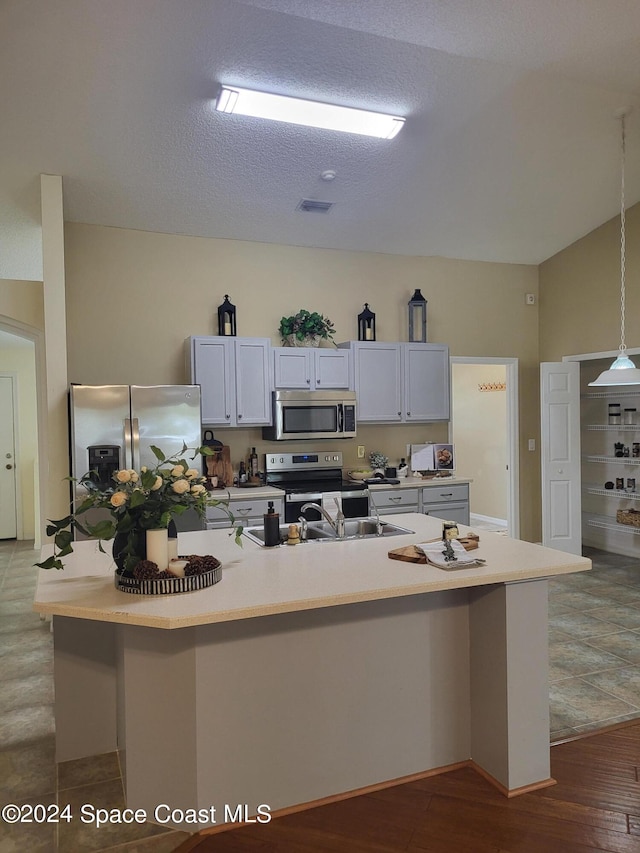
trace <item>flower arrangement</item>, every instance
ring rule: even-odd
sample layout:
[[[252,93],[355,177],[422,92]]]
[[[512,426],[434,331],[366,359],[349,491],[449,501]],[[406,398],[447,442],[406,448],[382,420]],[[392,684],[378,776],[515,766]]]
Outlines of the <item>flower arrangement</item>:
[[[383,453],[376,451],[370,453],[369,457],[371,466],[372,469],[384,471],[388,464],[388,457],[383,454]]]
[[[87,490],[87,495],[75,512],[61,519],[48,522],[46,534],[54,537],[54,554],[36,565],[44,569],[64,569],[62,558],[73,552],[73,527],[87,536],[99,539],[99,548],[103,553],[102,542],[124,534],[127,541],[123,549],[125,571],[130,572],[142,558],[140,551],[140,537],[146,535],[146,530],[167,528],[172,518],[193,508],[201,518],[205,515],[207,506],[222,506],[226,511],[232,524],[236,521],[228,508],[229,500],[211,499],[205,485],[205,478],[183,458],[190,449],[184,444],[180,452],[168,457],[158,447],[150,446],[158,462],[153,468],[142,466],[139,472],[132,469],[120,469],[113,474],[113,483],[106,486],[96,484],[94,478],[95,472],[87,472],[78,482]],[[102,508],[109,510],[111,517],[93,524],[80,519],[88,510]],[[198,455],[213,455],[215,451],[206,446],[194,449],[193,461]],[[235,525],[233,531],[237,545],[241,545],[242,525]]]
[[[296,341],[302,342],[306,340],[319,338],[333,340],[335,329],[331,320],[316,312],[310,312],[302,308],[298,313],[289,317],[282,317],[280,321],[279,332],[284,343]]]

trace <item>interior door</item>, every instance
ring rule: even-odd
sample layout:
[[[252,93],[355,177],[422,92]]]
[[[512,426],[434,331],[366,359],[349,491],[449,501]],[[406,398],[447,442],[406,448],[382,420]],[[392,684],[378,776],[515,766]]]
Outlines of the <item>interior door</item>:
[[[582,550],[580,480],[580,366],[578,362],[541,363],[541,421],[542,493],[542,513],[543,545],[579,555]]]
[[[13,379],[9,377],[0,377],[0,539],[11,539],[17,537],[17,492],[15,458],[14,404],[13,403]]]

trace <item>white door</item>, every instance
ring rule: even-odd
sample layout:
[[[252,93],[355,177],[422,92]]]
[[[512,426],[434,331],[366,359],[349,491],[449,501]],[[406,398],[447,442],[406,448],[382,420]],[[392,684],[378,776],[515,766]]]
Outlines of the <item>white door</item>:
[[[581,507],[580,488],[581,482],[580,459],[580,368],[579,362],[541,363],[541,405],[542,513],[543,545],[574,554],[581,555]]]
[[[9,377],[0,377],[0,539],[6,539],[17,538],[17,520],[16,503],[17,499],[16,484],[15,451],[13,388],[13,379]]]

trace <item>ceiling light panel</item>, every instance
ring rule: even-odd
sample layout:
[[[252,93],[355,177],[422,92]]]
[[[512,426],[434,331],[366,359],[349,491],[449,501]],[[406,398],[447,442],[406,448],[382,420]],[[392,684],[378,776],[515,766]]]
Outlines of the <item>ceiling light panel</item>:
[[[218,111],[331,130],[387,139],[395,137],[406,120],[401,117],[352,108],[250,90],[237,87],[222,86],[216,101],[215,107]]]

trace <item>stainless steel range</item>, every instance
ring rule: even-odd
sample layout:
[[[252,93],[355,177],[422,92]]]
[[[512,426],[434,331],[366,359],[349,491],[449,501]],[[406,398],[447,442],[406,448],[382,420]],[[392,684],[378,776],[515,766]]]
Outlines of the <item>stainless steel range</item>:
[[[344,481],[343,472],[343,459],[341,451],[318,451],[298,453],[266,453],[266,484],[285,490],[285,521],[289,523],[298,521],[303,504],[310,502],[321,503],[323,495],[328,492],[341,492],[343,514],[347,518],[366,517],[369,513],[369,503],[368,494],[364,483]],[[320,513],[313,509],[307,509],[304,516],[311,520],[320,519]]]

